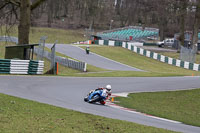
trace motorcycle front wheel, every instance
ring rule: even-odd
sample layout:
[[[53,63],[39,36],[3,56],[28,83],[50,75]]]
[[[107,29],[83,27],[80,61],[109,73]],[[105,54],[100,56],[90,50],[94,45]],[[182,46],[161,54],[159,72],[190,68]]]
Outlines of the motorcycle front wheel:
[[[84,101],[87,102],[88,100],[87,96],[86,98],[85,96]]]

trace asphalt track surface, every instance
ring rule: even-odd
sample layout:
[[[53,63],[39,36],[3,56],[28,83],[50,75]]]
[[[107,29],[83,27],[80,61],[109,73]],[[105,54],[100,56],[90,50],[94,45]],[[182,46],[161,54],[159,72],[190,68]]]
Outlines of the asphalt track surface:
[[[116,119],[124,120],[141,124],[170,130],[188,133],[200,133],[200,127],[196,127],[187,125],[177,122],[159,119],[151,117],[146,115],[135,113],[130,112],[116,108],[111,107],[107,105],[103,106],[103,105],[90,104],[83,101],[83,99],[89,91],[89,90],[94,89],[100,86],[104,86],[107,84],[111,84],[113,93],[128,92],[146,92],[165,91],[169,91],[189,89],[200,88],[200,77],[168,77],[158,78],[154,77],[148,78],[93,78],[95,77],[89,78],[61,77],[29,76],[0,76],[0,93],[2,93],[27,99],[49,104],[52,105],[74,110],[86,113],[88,113]]]
[[[63,54],[73,58],[87,63],[94,66],[102,68],[109,70],[129,71],[142,71],[142,70],[126,65],[109,59],[96,54],[91,52],[90,53],[88,56],[85,51],[86,50],[79,48],[81,47],[71,45],[61,44],[57,44],[56,47],[56,51]],[[46,47],[51,48],[52,46],[52,44],[46,44]]]

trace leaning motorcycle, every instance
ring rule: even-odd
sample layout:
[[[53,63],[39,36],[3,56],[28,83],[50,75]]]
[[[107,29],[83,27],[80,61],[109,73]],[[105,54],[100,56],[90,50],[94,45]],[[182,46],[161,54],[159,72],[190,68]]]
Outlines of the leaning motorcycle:
[[[94,103],[98,102],[103,105],[105,105],[106,101],[109,97],[111,94],[110,93],[108,94],[107,90],[103,89],[104,90],[96,90],[88,94],[84,99],[84,101],[90,103]]]

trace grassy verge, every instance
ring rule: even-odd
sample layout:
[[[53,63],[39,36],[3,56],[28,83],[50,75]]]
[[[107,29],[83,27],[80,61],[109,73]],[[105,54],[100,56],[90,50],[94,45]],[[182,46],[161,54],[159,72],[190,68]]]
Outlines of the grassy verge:
[[[155,76],[155,77],[172,76],[184,76],[184,74],[180,73],[173,73],[165,72],[167,73],[153,72],[144,72],[126,71],[111,71],[104,69],[93,66],[88,64],[87,67],[87,72],[80,72],[80,71],[65,67],[61,65],[59,65],[59,74],[57,75],[64,76],[87,77],[150,77]],[[45,59],[45,73],[47,69],[48,71],[50,67],[50,63],[49,61]],[[56,55],[59,56],[67,58],[71,58],[63,54],[56,52]],[[50,51],[47,47],[45,50]],[[112,47],[109,47],[109,49],[112,49]]]
[[[191,76],[192,74],[196,75],[200,75],[200,72],[193,71],[181,68],[176,67],[171,65],[154,60],[151,59],[137,54],[129,50],[119,47],[97,46],[99,47],[90,47],[91,51],[98,54],[114,60],[122,63],[125,64],[141,69],[150,72],[145,74],[143,73],[145,72],[139,72],[141,73],[141,76],[146,75],[156,76],[161,75],[165,76],[169,76],[178,75],[176,76],[186,75]],[[138,72],[134,72],[133,71],[132,75],[137,75],[135,73],[139,76],[140,74]],[[86,47],[81,47],[84,48]],[[122,72],[125,73],[127,72]]]
[[[78,73],[70,75],[67,76],[71,76],[86,77],[162,77],[177,76],[184,76],[184,74],[179,74],[171,73],[167,74],[169,73],[160,73],[146,72],[142,72],[126,71],[101,71],[103,72],[85,73]]]
[[[69,68],[62,65],[59,65],[59,69],[57,70],[59,70],[58,75],[63,76],[75,76],[81,74],[81,75],[87,73],[85,72],[81,72],[81,71]],[[93,66],[89,64],[87,64],[87,72],[96,72],[107,71],[107,70]],[[46,59],[45,60],[45,65],[47,69],[46,68],[45,71],[46,73],[46,70],[49,70],[50,66],[50,62]],[[56,52],[56,55],[59,56],[67,58],[72,59],[72,58],[60,53]],[[45,49],[45,50],[50,52],[50,49],[46,48]],[[73,60],[75,60],[74,58]]]
[[[59,75],[68,75],[77,73],[81,73],[79,72],[81,71],[73,69],[66,67],[62,65],[59,65],[59,70],[58,68],[59,72],[58,70]],[[50,70],[51,64],[49,60],[44,58],[44,73],[48,72]],[[46,73],[45,75],[47,75]]]
[[[29,34],[30,39],[30,43],[38,43],[40,39],[40,37],[45,36],[47,36],[48,37],[46,41],[46,43],[54,43],[57,39],[58,41],[58,43],[62,43],[66,44],[74,42],[83,41],[87,40],[86,39],[84,36],[84,30],[63,30],[59,29],[45,28],[41,28],[31,27],[30,32],[30,36]],[[15,25],[15,27],[13,27],[8,31],[7,35],[14,36],[18,37],[18,29]],[[2,32],[0,32],[0,36],[4,36],[6,29],[5,31],[6,26],[2,27]]]
[[[162,92],[142,93],[130,94],[129,93],[128,98],[124,98],[120,97],[115,98],[116,101],[121,101],[118,104],[125,107],[135,109],[140,112],[142,112],[156,116],[158,116],[164,118],[170,119],[183,122],[184,123],[196,126],[200,126],[200,101],[199,103],[200,95],[200,89],[196,89],[194,90],[189,90],[170,92]]]
[[[154,128],[119,120],[110,119],[102,117],[78,112],[57,107],[52,106],[31,101],[0,94],[0,132],[8,133],[9,132],[36,132],[34,133],[41,132],[62,132],[79,133],[86,132],[84,133],[92,132],[96,133],[109,132],[129,132],[136,133],[141,132],[156,133],[168,133],[172,131],[161,129]]]

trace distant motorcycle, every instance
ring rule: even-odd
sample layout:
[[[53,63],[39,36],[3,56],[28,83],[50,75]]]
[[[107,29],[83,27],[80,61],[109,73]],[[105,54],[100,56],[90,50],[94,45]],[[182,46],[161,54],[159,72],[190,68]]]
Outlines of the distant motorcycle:
[[[106,101],[109,97],[110,95],[111,97],[111,93],[108,93],[106,89],[96,89],[96,90],[89,93],[84,99],[84,101],[90,103],[94,103],[98,102],[103,105],[105,105]]]
[[[89,54],[90,53],[90,49],[88,45],[86,48],[86,54]]]

